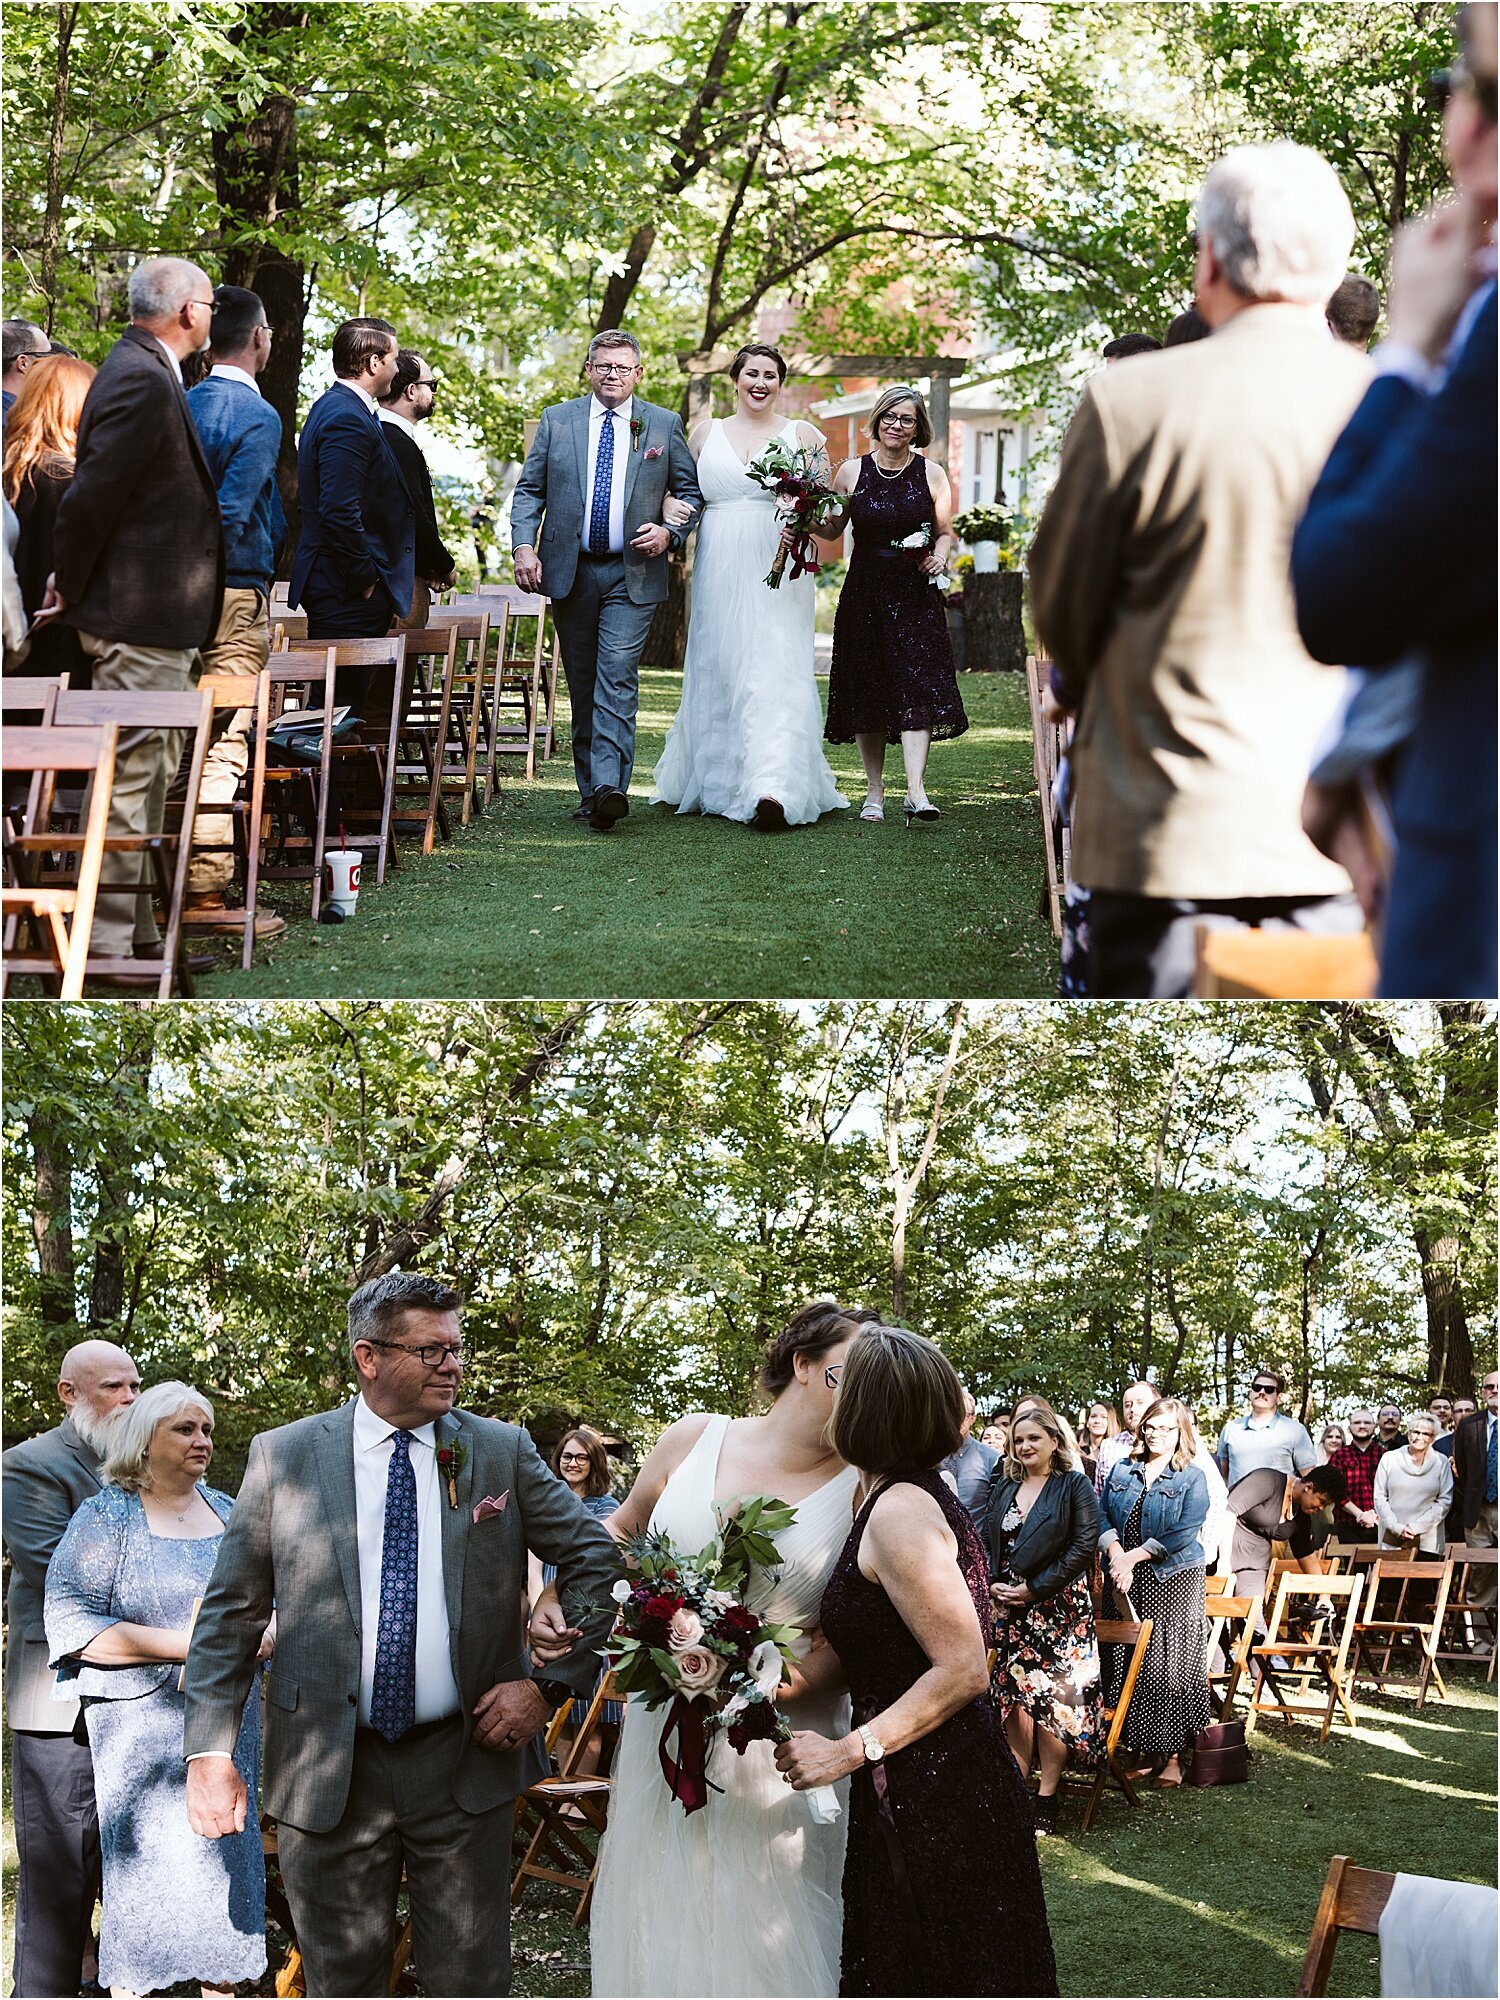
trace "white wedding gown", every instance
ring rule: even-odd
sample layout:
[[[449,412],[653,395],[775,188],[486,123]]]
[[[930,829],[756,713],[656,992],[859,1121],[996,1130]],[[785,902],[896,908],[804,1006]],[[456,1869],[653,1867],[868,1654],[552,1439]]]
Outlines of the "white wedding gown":
[[[842,1812],[830,1823],[815,1823],[805,1796],[791,1791],[775,1768],[771,1743],[753,1742],[741,1757],[721,1734],[713,1740],[707,1761],[708,1805],[689,1817],[671,1796],[657,1756],[665,1714],[631,1698],[627,1703],[615,1765],[615,1782],[591,1918],[592,1990],[600,1996],[825,1996],[838,1992],[842,1924],[841,1886],[848,1816],[847,1780],[837,1786]],[[850,1531],[856,1472],[849,1467],[796,1505],[795,1523],[777,1538],[784,1565],[773,1582],[756,1572],[748,1601],[772,1622],[815,1626],[826,1581]],[[712,1509],[720,1448],[730,1419],[714,1417],[666,1485],[649,1522],[687,1551],[701,1549],[717,1531]],[[839,1737],[851,1729],[849,1697],[828,1695],[786,1705],[792,1727]]]
[[[822,750],[823,718],[814,676],[814,579],[809,575],[792,582],[790,561],[778,590],[764,584],[779,543],[781,520],[772,495],[751,481],[720,420],[714,419],[702,450],[697,474],[705,503],[697,533],[681,703],[654,774],[652,800],[748,823],[761,797],[777,799],[791,824],[815,821],[823,812],[847,806]],[[797,444],[794,420],[780,434]]]

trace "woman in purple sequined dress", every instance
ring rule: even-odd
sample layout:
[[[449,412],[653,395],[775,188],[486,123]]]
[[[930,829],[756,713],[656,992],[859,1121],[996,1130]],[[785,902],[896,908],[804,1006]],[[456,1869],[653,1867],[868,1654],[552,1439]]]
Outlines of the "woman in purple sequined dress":
[[[857,742],[866,776],[867,796],[860,818],[877,822],[883,817],[886,744],[900,743],[906,770],[906,822],[940,818],[924,787],[930,742],[963,734],[969,723],[958,690],[942,592],[935,585],[953,545],[951,490],[943,468],[920,454],[934,434],[922,398],[910,387],[894,385],[879,396],[870,417],[871,453],[845,461],[833,483],[846,502],[843,521],[854,520],[854,547],[836,614],[825,736],[830,742]]]
[[[972,1521],[935,1469],[961,1440],[962,1392],[952,1368],[931,1342],[904,1330],[872,1325],[859,1334],[843,1360],[831,1431],[835,1449],[861,1470],[862,1505],[823,1595],[821,1619],[825,1641],[793,1676],[821,1685],[842,1671],[851,1690],[855,1731],[839,1740],[800,1730],[775,1755],[784,1777],[800,1790],[852,1775],[840,1990],[845,1995],[1056,1995],[1058,1985],[1027,1795],[987,1689],[988,1563]]]

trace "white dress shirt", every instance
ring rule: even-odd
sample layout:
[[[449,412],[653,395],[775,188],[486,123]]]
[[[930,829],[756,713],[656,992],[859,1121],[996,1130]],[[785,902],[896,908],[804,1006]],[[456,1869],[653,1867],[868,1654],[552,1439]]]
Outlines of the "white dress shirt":
[[[167,356],[179,381],[183,380],[182,363],[172,349],[158,336],[151,336],[157,339],[159,345]]]
[[[597,459],[604,420],[613,422],[613,461],[609,508],[609,553],[621,555],[625,546],[624,500],[626,475],[631,446],[630,424],[633,414],[633,396],[612,413],[595,396],[591,396],[588,415],[589,427],[588,472],[581,540],[582,549],[588,550]]]
[[[458,1713],[463,1705],[451,1665],[450,1632],[445,1600],[441,1539],[441,1508],[448,1503],[437,1469],[435,1427],[431,1422],[410,1431],[410,1457],[415,1477],[418,1515],[418,1579],[415,1704],[414,1723],[421,1724]],[[355,1404],[353,1435],[357,1541],[360,1585],[362,1655],[357,1719],[360,1726],[369,1726],[379,1615],[386,1493],[394,1427],[376,1414],[361,1396]]]
[[[353,380],[344,378],[335,378],[338,382],[351,391],[361,400],[372,415],[378,415],[379,411],[375,397]]]
[[[378,413],[382,423],[391,425],[403,431],[415,442],[417,438],[415,426],[405,417],[391,409],[381,406]]]

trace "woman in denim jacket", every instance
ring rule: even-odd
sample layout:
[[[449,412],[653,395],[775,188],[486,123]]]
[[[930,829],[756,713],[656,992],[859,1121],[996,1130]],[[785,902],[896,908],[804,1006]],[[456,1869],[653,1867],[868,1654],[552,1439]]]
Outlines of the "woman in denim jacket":
[[[1176,1398],[1158,1399],[1144,1414],[1131,1456],[1112,1467],[1103,1494],[1100,1551],[1115,1596],[1133,1618],[1153,1620],[1153,1630],[1133,1695],[1127,1728],[1131,1747],[1157,1772],[1156,1785],[1173,1788],[1183,1782],[1183,1759],[1212,1715],[1206,1671],[1205,1558],[1201,1538],[1209,1507],[1208,1481],[1193,1461],[1197,1440],[1192,1412]],[[1119,1699],[1126,1663],[1124,1648],[1112,1648],[1106,1686],[1111,1706]]]

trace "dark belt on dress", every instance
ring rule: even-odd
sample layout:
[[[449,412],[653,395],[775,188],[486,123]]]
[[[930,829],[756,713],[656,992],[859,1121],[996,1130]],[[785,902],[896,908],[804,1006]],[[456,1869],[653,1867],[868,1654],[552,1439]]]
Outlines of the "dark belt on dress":
[[[896,1895],[904,1917],[913,1937],[921,1939],[922,1926],[894,1814],[885,1760],[864,1765],[873,1786],[877,1809],[877,1821],[885,1847]],[[853,1720],[856,1728],[864,1726],[884,1704],[869,1702],[854,1705]]]

